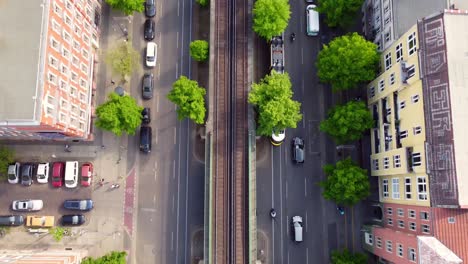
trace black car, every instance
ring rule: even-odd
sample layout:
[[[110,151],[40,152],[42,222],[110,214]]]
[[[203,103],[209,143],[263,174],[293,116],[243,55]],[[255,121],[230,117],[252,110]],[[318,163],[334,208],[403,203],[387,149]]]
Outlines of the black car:
[[[144,24],[144,36],[145,40],[150,41],[154,39],[155,33],[155,24],[154,20],[150,19],[146,19],[146,20]]]
[[[94,202],[90,199],[84,199],[82,200],[65,200],[63,205],[65,209],[73,210],[88,211],[94,208]]]
[[[154,17],[156,15],[156,11],[155,0],[146,0],[145,3],[145,15],[148,17]]]
[[[143,77],[142,88],[142,95],[143,99],[151,99],[153,96],[153,85],[154,77],[152,73],[148,74],[147,72]]]
[[[151,152],[152,144],[152,131],[151,127],[146,126],[142,126],[140,130],[140,151],[142,151],[144,153],[149,153]]]
[[[24,216],[20,215],[8,215],[6,216],[0,216],[0,226],[19,226],[24,224]]]
[[[86,220],[84,215],[78,214],[74,215],[63,215],[62,218],[62,222],[61,220],[62,225],[80,225],[84,224]]]
[[[305,156],[304,147],[304,140],[298,137],[294,137],[292,141],[292,153],[293,157],[292,158],[294,163],[304,163],[304,154]]]
[[[144,108],[142,111],[142,120],[143,124],[149,124],[151,121],[150,108]]]
[[[28,186],[32,185],[33,179],[32,181],[33,169],[33,165],[31,164],[24,164],[21,168],[21,184],[27,186]]]

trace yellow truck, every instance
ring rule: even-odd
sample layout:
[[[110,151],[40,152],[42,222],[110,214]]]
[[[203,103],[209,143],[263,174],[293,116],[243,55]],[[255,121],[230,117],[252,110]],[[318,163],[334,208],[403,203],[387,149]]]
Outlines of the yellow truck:
[[[54,216],[27,216],[26,222],[26,226],[31,227],[52,227],[54,226],[55,220]]]

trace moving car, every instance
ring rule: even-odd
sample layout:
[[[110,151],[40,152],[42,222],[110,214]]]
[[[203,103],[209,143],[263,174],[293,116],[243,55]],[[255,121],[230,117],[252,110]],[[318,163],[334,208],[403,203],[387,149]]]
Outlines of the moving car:
[[[86,163],[84,163],[81,168],[81,185],[86,187],[91,185],[94,168],[93,170],[93,164],[89,162]]]
[[[142,111],[142,120],[143,124],[149,124],[151,121],[150,108],[144,108]]]
[[[153,42],[149,42],[147,43],[146,54],[146,66],[149,67],[154,67],[156,66],[157,58],[157,44]]]
[[[74,215],[63,215],[62,218],[62,222],[61,220],[62,225],[83,225],[81,224],[85,223],[85,216],[81,214],[76,214]]]
[[[312,4],[306,7],[306,32],[308,36],[317,36],[319,33],[319,14],[316,10],[316,5]]]
[[[12,210],[17,211],[38,211],[42,209],[43,207],[43,201],[41,200],[33,200],[29,199],[27,200],[16,200],[12,202]]]
[[[153,87],[154,77],[152,73],[145,73],[143,77],[142,86],[142,95],[143,99],[151,99],[153,96]]]
[[[28,215],[26,219],[26,226],[29,227],[53,227],[55,222],[55,220],[54,216],[30,216]]]
[[[144,24],[144,36],[145,40],[150,41],[154,39],[155,33],[155,24],[154,20],[150,19],[146,19],[146,20]]]
[[[154,17],[156,15],[156,11],[155,0],[146,0],[145,3],[145,15],[148,17]]]
[[[73,210],[88,211],[92,209],[93,209],[94,205],[93,201],[90,199],[83,199],[81,200],[65,200],[63,205],[65,209]]]
[[[283,129],[275,133],[275,131],[272,132],[271,140],[270,140],[272,145],[276,146],[280,146],[283,142],[285,139],[285,130]]]
[[[19,226],[24,224],[24,216],[20,215],[8,215],[6,216],[0,216],[0,226]]]
[[[140,151],[141,151],[146,154],[151,152],[152,144],[152,128],[147,126],[144,126],[140,128]]]
[[[40,163],[37,168],[36,178],[38,183],[46,183],[48,182],[49,172],[49,163]]]
[[[33,171],[33,165],[31,164],[24,164],[21,168],[21,184],[25,186],[28,186],[32,185],[33,181],[32,179]]]
[[[295,242],[302,242],[303,240],[303,224],[302,217],[300,216],[294,216],[292,219],[293,237]]]
[[[77,187],[78,183],[78,162],[76,161],[68,161],[70,162],[66,162],[65,171],[65,187],[69,188],[73,188]]]
[[[8,168],[8,182],[11,184],[15,184],[19,183],[20,169],[20,163],[18,162],[13,163],[15,164],[10,164]]]
[[[52,175],[52,183],[53,187],[59,187],[63,186],[64,177],[65,165],[63,162],[55,162],[54,164],[53,162]]]
[[[304,163],[304,158],[305,154],[304,149],[304,142],[302,138],[298,137],[294,137],[292,141],[292,158],[293,162],[298,163]]]

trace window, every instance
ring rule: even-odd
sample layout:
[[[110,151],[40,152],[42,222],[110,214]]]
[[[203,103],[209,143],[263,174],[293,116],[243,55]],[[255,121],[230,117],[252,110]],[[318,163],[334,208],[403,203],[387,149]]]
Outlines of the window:
[[[72,72],[71,75],[71,79],[72,81],[77,83],[78,81],[78,75],[74,72]]]
[[[68,110],[69,106],[68,101],[65,100],[61,98],[60,103],[60,108],[66,110]]]
[[[81,110],[80,111],[79,117],[81,118],[85,118],[86,114],[85,115],[85,111]]]
[[[406,179],[405,177],[405,198],[408,199],[412,199],[411,184],[411,178],[407,177]]]
[[[384,21],[385,26],[386,25],[390,23],[391,19],[391,17],[389,16],[387,16]]]
[[[377,41],[376,43],[378,51],[379,50],[383,49],[382,48],[382,46],[381,41]],[[379,26],[376,30],[376,33],[379,33],[380,32],[380,28]]]
[[[407,138],[408,134],[408,131],[406,130],[402,131],[399,132],[400,139],[402,139]]]
[[[376,247],[378,248],[382,248],[382,241],[380,237],[376,237]]]
[[[60,113],[59,120],[59,121],[63,123],[67,123],[67,115],[63,114],[65,113]]]
[[[419,153],[412,153],[412,157],[413,167],[416,166],[420,166],[421,164],[421,154]]]
[[[52,107],[47,106],[46,109],[46,115],[53,115],[55,111],[54,110]]]
[[[425,224],[422,224],[421,226],[422,230],[422,234],[423,233],[429,234],[430,232],[430,230],[429,225]]]
[[[398,227],[401,228],[405,228],[405,225],[403,220],[399,220],[397,221],[398,223]]]
[[[84,49],[82,49],[82,53],[83,57],[86,57],[84,58],[88,59],[88,52]]]
[[[408,55],[410,56],[415,53],[416,49],[416,32],[413,32],[413,33],[409,35],[407,40],[408,46]]]
[[[416,223],[412,222],[409,222],[409,228],[411,231],[415,231],[416,229]]]
[[[427,212],[422,211],[421,213],[420,211],[420,217],[423,221],[424,220],[428,221],[429,219],[429,213]]]
[[[391,73],[390,76],[389,82],[391,86],[392,85],[395,83],[395,73]]]
[[[79,122],[79,128],[78,129],[82,131],[84,131],[85,125],[83,122]]]
[[[387,224],[389,225],[393,225],[393,219],[391,218],[387,218]]]
[[[393,158],[393,164],[394,168],[398,168],[402,166],[401,165],[400,155],[394,155]]]
[[[83,35],[83,41],[84,43],[89,44],[89,37],[84,34]]]
[[[422,177],[418,177],[417,180],[418,180],[417,185],[418,183],[418,199],[421,200],[427,200],[427,193],[426,178]]]
[[[54,105],[55,101],[55,98],[53,96],[49,95],[47,97],[47,103],[53,105]]]
[[[52,19],[52,28],[56,33],[60,34],[61,28],[60,24],[54,19]]]
[[[87,82],[83,79],[80,78],[80,86],[84,88],[87,88]]]
[[[384,165],[384,169],[389,169],[389,158],[388,157],[384,157],[383,161]]]
[[[419,95],[414,95],[410,97],[412,98],[411,99],[412,103],[417,103],[419,100]]]
[[[392,241],[388,240],[386,240],[386,248],[387,252],[392,252]]]
[[[411,218],[415,218],[416,214],[415,210],[409,209],[408,212],[408,217]]]
[[[373,164],[373,170],[379,170],[379,160],[377,159],[373,159],[372,166]]]
[[[399,187],[399,179],[397,178],[393,178],[392,181],[392,198],[394,199],[398,199],[400,198]]]
[[[61,73],[65,74],[64,75],[68,76],[69,71],[67,67],[66,66],[62,64],[61,67]]]
[[[386,32],[385,35],[385,41],[388,42],[390,41],[390,32]]]
[[[392,113],[391,108],[386,108],[386,114],[389,115]],[[391,139],[391,136],[390,137]]]
[[[385,88],[385,82],[383,79],[379,81],[379,92],[382,92]]]
[[[66,48],[62,47],[62,56],[66,58],[67,59],[69,59],[70,53]]]
[[[52,48],[56,50],[57,51],[59,51],[59,46],[60,48],[59,41],[58,43],[55,39],[51,38],[51,43],[50,43]]]
[[[70,95],[76,97],[77,93],[77,88],[72,86],[71,85],[70,94]]]
[[[402,208],[398,208],[397,211],[398,216],[400,217],[404,217],[404,210]]]
[[[448,217],[448,219],[447,219],[449,224],[454,224],[455,222],[455,217]]]
[[[85,64],[81,63],[80,67],[82,72],[86,74],[88,74],[88,68]]]
[[[49,56],[49,66],[50,64],[53,68],[58,69],[58,60],[52,56]]]
[[[382,182],[383,197],[385,198],[389,197],[389,190],[388,183],[388,179],[383,179]]]
[[[366,244],[370,245],[371,247],[373,244],[373,235],[369,233],[366,232],[365,235],[365,240]]]
[[[56,85],[57,85],[57,76],[50,72],[48,74],[48,81],[53,84]]]
[[[74,40],[73,41],[73,48],[79,52],[80,47],[80,43],[78,41]]]
[[[370,87],[369,90],[369,97],[372,98],[375,96],[375,87]]]
[[[398,44],[397,45],[395,49],[396,49],[396,62],[397,62],[401,61],[403,56],[402,43],[400,43]]]
[[[414,76],[415,74],[415,66],[413,65],[411,66],[406,69],[407,70],[407,74],[408,78],[407,76],[408,79]]]
[[[59,86],[60,84],[60,89],[67,91],[68,89],[68,84],[65,80],[61,79],[60,78]]]
[[[385,5],[384,8],[384,13],[388,13],[389,11],[389,5]]]
[[[54,12],[58,14],[59,18],[60,16],[61,18],[62,10],[58,5],[54,3]]]
[[[86,94],[85,94],[81,92],[80,93],[80,101],[83,101],[81,102],[86,103]]]
[[[391,52],[390,52],[386,54],[385,57],[385,70],[387,70],[391,68],[392,64]]]
[[[415,262],[416,260],[416,254],[415,249],[411,248],[408,248],[408,258],[410,261]]]
[[[403,248],[402,244],[397,244],[397,255],[401,257],[403,257]]]
[[[76,67],[78,67],[79,59],[74,55],[73,54],[72,61],[73,65]]]
[[[65,14],[64,19],[65,23],[69,26],[71,26],[72,22],[70,17],[69,16]]]
[[[399,104],[400,109],[404,109],[406,105],[405,101],[400,101]]]
[[[387,208],[387,213],[388,215],[392,215],[393,214],[393,210],[392,207],[387,207],[386,210]]]
[[[413,134],[415,135],[420,134],[422,130],[421,126],[416,126],[418,127],[414,127],[413,130]]]

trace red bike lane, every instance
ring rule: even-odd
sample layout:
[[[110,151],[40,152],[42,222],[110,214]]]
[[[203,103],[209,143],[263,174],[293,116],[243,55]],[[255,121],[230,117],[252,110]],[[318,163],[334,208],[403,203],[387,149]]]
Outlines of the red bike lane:
[[[133,167],[128,174],[126,180],[125,189],[124,214],[124,225],[128,232],[130,236],[133,236],[134,223],[133,222],[133,216],[135,201],[136,172],[135,167]]]

